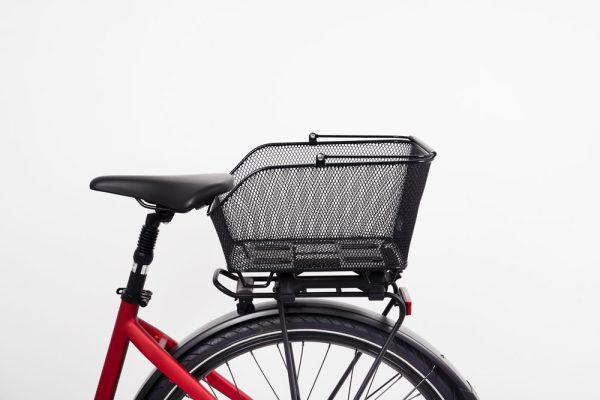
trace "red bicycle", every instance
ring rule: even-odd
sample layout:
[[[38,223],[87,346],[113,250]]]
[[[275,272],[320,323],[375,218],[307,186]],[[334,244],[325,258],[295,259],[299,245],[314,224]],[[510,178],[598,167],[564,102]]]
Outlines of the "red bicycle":
[[[473,400],[478,398],[471,386],[441,355],[415,334],[401,326],[413,306],[406,290],[396,285],[405,267],[414,224],[434,151],[411,136],[340,136],[311,134],[307,142],[275,143],[256,147],[230,173],[177,176],[103,176],[91,181],[91,189],[135,198],[143,207],[151,209],[142,228],[126,288],[117,289],[121,302],[95,399],[113,400],[130,342],[157,368],[138,392],[136,399],[285,399],[382,399]],[[237,310],[208,324],[180,343],[138,317],[139,307],[147,306],[153,293],[143,288],[161,224],[170,222],[176,214],[206,207],[216,228],[227,260],[227,269],[218,269],[212,278],[216,288],[237,301]],[[373,301],[389,301],[380,315],[323,298],[361,297]],[[255,305],[257,298],[272,300]],[[395,308],[398,312],[397,318],[389,318]]]

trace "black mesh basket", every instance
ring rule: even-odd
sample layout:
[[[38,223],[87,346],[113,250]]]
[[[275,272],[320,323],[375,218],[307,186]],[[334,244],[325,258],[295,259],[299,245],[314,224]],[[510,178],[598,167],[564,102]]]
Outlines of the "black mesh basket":
[[[311,134],[308,142],[266,144],[253,149],[233,170],[235,186],[231,191],[216,198],[208,212],[217,230],[230,271],[251,272],[364,271],[405,269],[408,252],[419,204],[427,177],[430,162],[436,154],[413,137],[397,136],[339,136]],[[318,138],[330,138],[324,142]]]

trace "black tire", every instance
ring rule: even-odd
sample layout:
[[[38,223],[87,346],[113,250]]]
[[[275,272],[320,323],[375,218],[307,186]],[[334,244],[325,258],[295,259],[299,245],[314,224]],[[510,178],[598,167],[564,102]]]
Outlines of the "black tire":
[[[233,326],[199,343],[178,358],[179,362],[198,379],[227,361],[255,349],[281,342],[280,322],[278,317],[266,317]],[[388,333],[366,324],[338,317],[310,314],[294,314],[287,317],[289,335],[291,341],[323,342],[356,349],[366,354],[373,355],[377,353],[378,349],[384,342]],[[391,345],[385,357],[385,363],[398,371],[413,385],[419,384],[420,399],[433,400],[458,400],[462,399],[447,377],[426,357],[396,339]],[[162,375],[147,393],[146,400],[171,400],[184,398],[184,394]]]

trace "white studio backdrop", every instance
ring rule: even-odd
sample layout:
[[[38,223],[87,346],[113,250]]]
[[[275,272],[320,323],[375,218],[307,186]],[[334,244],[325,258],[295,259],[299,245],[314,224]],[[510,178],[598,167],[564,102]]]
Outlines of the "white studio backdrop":
[[[113,291],[125,283],[144,211],[132,200],[88,191],[88,180],[103,174],[228,172],[249,149],[264,142],[305,139],[311,130],[323,133],[392,133],[417,135],[437,150],[415,230],[410,262],[401,284],[410,288],[416,311],[405,323],[439,348],[475,386],[482,399],[531,399],[596,398],[600,355],[598,227],[600,223],[597,153],[600,129],[600,3],[593,1],[412,1],[376,2],[22,1],[0,1],[0,272],[0,399],[90,399],[93,395],[119,300]],[[210,284],[212,270],[225,264],[213,227],[203,211],[178,216],[162,230],[148,285],[156,294],[142,316],[178,339],[235,306]],[[152,368],[133,350],[128,357],[117,399],[130,399]],[[377,311],[384,305],[360,303]]]

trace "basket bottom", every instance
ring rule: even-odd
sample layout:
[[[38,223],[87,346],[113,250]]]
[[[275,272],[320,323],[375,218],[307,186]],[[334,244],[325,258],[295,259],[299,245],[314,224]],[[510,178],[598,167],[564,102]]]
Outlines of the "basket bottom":
[[[277,272],[340,271],[391,270],[401,269],[404,265],[403,259],[395,244],[390,239],[360,239],[308,240],[271,240],[240,242],[236,243],[229,259],[229,269],[234,271],[247,272]]]

